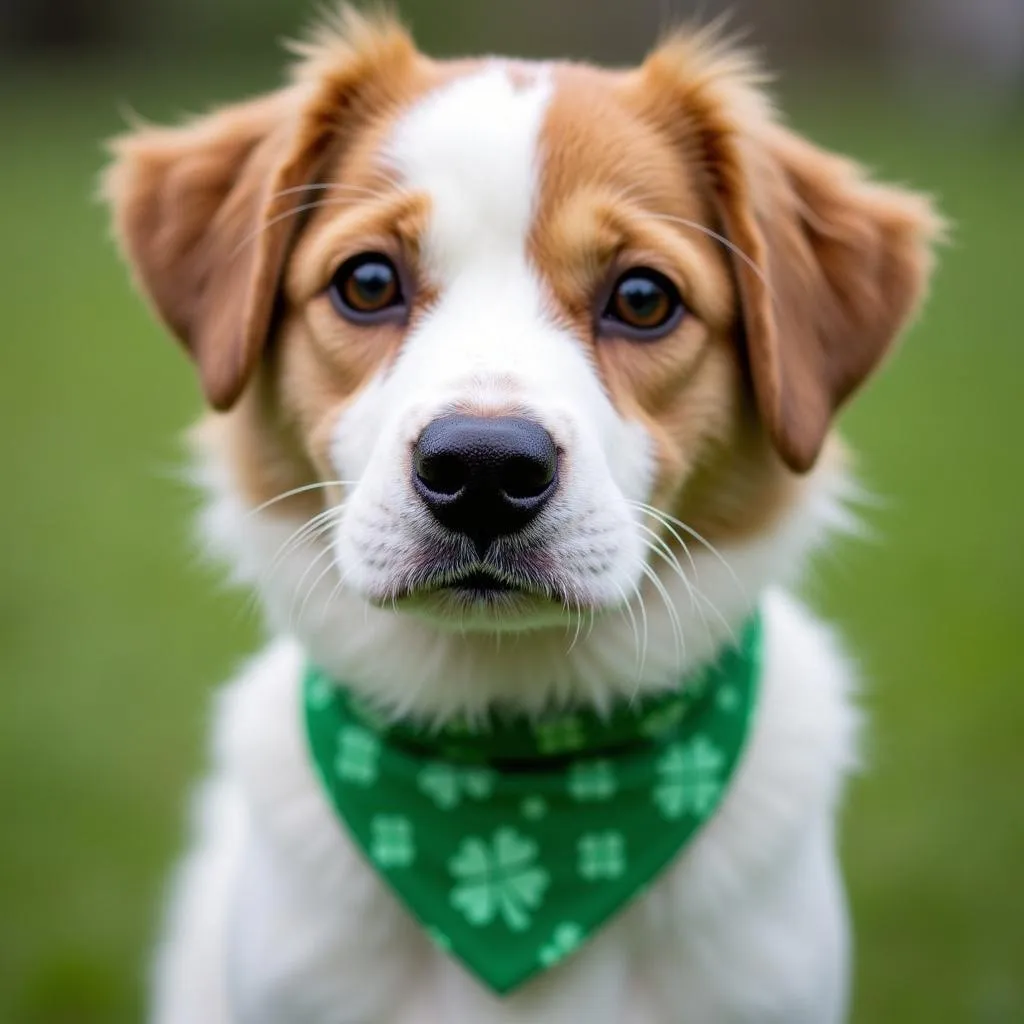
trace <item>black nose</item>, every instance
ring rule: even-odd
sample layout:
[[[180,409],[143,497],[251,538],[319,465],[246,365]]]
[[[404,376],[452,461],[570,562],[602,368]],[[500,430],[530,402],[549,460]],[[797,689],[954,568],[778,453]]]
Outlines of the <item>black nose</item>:
[[[521,530],[539,513],[557,487],[557,451],[553,440],[545,429],[529,419],[512,417],[490,418],[454,415],[433,420],[423,431],[413,450],[413,486],[436,519],[446,527],[469,536],[482,557],[495,538]]]

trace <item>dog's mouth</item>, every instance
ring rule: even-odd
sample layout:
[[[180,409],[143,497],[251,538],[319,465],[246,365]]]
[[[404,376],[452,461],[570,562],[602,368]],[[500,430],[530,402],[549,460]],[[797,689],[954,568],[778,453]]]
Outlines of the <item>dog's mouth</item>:
[[[494,573],[481,569],[475,569],[461,575],[434,588],[439,590],[459,592],[481,599],[485,599],[494,595],[526,592],[526,587],[502,578]]]
[[[433,607],[438,611],[461,612],[472,610],[497,613],[514,614],[537,604],[562,603],[558,589],[550,583],[512,571],[500,571],[487,566],[478,565],[455,570],[448,568],[434,571],[425,578],[420,578],[397,595],[399,601],[411,602],[412,606]]]
[[[445,544],[443,539],[439,544],[407,557],[384,588],[366,595],[374,604],[397,612],[410,613],[440,623],[455,623],[461,628],[520,629],[527,623],[553,623],[562,621],[567,611],[588,606],[587,600],[561,571],[554,555],[543,548],[499,548],[487,552],[486,558],[473,557],[464,543]]]

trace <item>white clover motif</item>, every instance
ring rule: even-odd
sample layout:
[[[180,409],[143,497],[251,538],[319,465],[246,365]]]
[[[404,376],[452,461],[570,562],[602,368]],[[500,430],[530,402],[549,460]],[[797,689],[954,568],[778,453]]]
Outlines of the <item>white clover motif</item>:
[[[585,937],[585,931],[580,925],[574,922],[562,922],[555,928],[550,940],[538,950],[538,960],[544,967],[549,968],[560,962],[577,949]]]
[[[538,848],[536,842],[509,827],[497,829],[490,842],[478,837],[466,838],[448,865],[450,873],[457,880],[450,893],[450,903],[462,913],[471,925],[483,928],[499,917],[510,930],[520,932],[529,929],[532,920],[530,912],[539,906],[550,883],[549,873],[536,863]]]
[[[721,774],[725,764],[725,756],[705,735],[697,735],[689,741],[672,744],[655,767],[660,779],[653,793],[654,802],[665,818],[675,820],[688,813],[700,817],[707,815],[716,805],[724,784]]]
[[[442,761],[426,764],[417,776],[417,787],[434,802],[437,807],[444,810],[451,810],[460,805],[464,796],[479,800],[486,800],[493,791],[495,780],[495,773],[487,768],[455,766]]]
[[[578,802],[603,801],[610,799],[618,790],[618,781],[614,766],[609,760],[597,759],[577,762],[569,766],[567,785],[570,796]]]
[[[371,843],[370,854],[375,863],[385,869],[392,868],[409,867],[416,859],[413,824],[402,815],[382,815],[374,816],[371,822]]]
[[[374,785],[378,779],[381,748],[380,740],[370,732],[358,726],[347,726],[340,731],[338,751],[335,761],[335,769],[340,779],[367,787]]]
[[[581,720],[577,716],[567,715],[538,722],[533,726],[538,748],[542,753],[553,754],[570,752],[582,748],[585,743],[585,736]]]
[[[627,862],[625,838],[619,831],[607,830],[602,832],[585,834],[578,840],[578,872],[587,881],[613,880],[622,876],[627,869]]]

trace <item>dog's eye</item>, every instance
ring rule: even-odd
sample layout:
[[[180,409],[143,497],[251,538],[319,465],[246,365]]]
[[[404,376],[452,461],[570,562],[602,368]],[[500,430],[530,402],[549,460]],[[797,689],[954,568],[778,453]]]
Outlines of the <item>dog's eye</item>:
[[[623,273],[616,282],[600,319],[599,327],[602,333],[646,339],[661,337],[676,327],[683,316],[684,307],[678,290],[664,274],[649,268],[636,268]]]
[[[387,257],[379,253],[363,253],[348,259],[339,267],[331,281],[328,291],[332,303],[339,314],[357,323],[368,323],[392,318],[395,313],[404,310],[404,301],[399,276],[393,262]]]

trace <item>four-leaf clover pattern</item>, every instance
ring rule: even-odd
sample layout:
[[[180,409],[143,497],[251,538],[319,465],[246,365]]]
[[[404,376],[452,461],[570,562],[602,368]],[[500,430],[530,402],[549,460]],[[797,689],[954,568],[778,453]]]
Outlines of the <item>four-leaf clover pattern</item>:
[[[350,695],[348,699],[350,711],[357,720],[372,730],[380,731],[387,728],[387,718],[365,699],[355,695]]]
[[[380,814],[371,819],[371,856],[375,863],[385,869],[391,868],[408,867],[414,862],[416,854],[413,825],[408,819],[400,815],[388,815]]]
[[[533,729],[539,752],[547,754],[555,754],[569,752],[582,748],[585,743],[585,736],[581,720],[573,714],[537,722]]]
[[[307,689],[306,699],[309,705],[317,709],[321,709],[327,706],[332,701],[335,691],[334,687],[328,679],[321,675],[317,675]]]
[[[542,797],[538,795],[532,795],[523,799],[520,805],[520,812],[522,816],[531,821],[539,821],[547,815],[549,807],[546,800]]]
[[[363,786],[372,786],[378,779],[381,742],[374,734],[363,728],[356,726],[348,726],[340,731],[337,755],[335,765],[338,776],[343,780]]]
[[[686,715],[687,706],[683,699],[678,699],[648,713],[640,724],[640,729],[643,734],[651,738],[657,738],[668,734],[680,724]]]
[[[706,736],[699,734],[691,740],[671,745],[655,767],[660,780],[653,793],[654,801],[662,815],[673,821],[687,814],[703,816],[712,810],[719,797],[723,784],[722,773],[726,760],[724,755]]]
[[[724,790],[745,727],[746,683],[739,675],[708,693],[708,676],[656,703],[629,709],[633,725],[622,715],[606,725],[583,712],[562,712],[522,725],[491,749],[462,741],[477,730],[468,720],[450,723],[422,744],[414,734],[406,746],[403,723],[391,724],[374,708],[323,678],[308,677],[304,708],[320,731],[311,731],[320,771],[367,859],[409,905],[436,944],[464,961],[501,989],[518,975],[552,967],[573,955],[615,909],[648,890],[659,869],[714,810]],[[509,753],[513,741],[521,745],[523,766]],[[629,740],[620,759],[617,745],[621,734]],[[687,718],[695,706],[705,718]],[[515,763],[506,775],[502,758]]]
[[[550,940],[541,947],[538,953],[538,959],[542,966],[549,968],[555,965],[577,949],[585,937],[585,931],[577,922],[562,922],[554,930]]]
[[[456,808],[462,801],[463,795],[479,800],[486,800],[493,791],[495,780],[495,772],[485,768],[456,766],[442,761],[436,761],[426,765],[417,776],[417,787],[424,793],[441,809],[448,810]]]
[[[576,762],[569,767],[567,785],[570,796],[575,800],[580,802],[609,800],[616,793],[618,785],[614,767],[609,760],[590,760]]]
[[[490,842],[478,837],[465,838],[447,866],[456,883],[450,893],[450,902],[473,926],[484,927],[499,917],[511,931],[526,931],[531,925],[531,911],[539,906],[550,883],[549,873],[537,863],[538,847],[535,841],[510,827],[503,827],[496,830]]]
[[[578,841],[578,871],[583,878],[589,881],[610,880],[618,878],[626,872],[627,863],[625,837],[619,832],[612,829],[601,832],[584,834]]]

